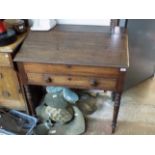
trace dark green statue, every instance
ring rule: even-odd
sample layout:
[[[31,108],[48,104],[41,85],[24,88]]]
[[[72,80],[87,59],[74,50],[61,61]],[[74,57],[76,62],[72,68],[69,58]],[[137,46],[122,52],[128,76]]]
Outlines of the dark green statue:
[[[52,128],[56,128],[53,126],[57,126],[58,132],[61,127],[62,130],[64,125],[64,129],[67,128],[65,129],[69,128],[67,126],[72,129],[71,124],[73,127],[73,122],[76,122],[74,123],[75,125],[77,121],[75,120],[81,120],[82,117],[83,118],[82,121],[81,126],[82,124],[81,132],[78,131],[80,131],[79,129],[77,130],[78,132],[71,132],[77,134],[84,132],[85,127],[84,120],[82,113],[81,112],[78,116],[80,119],[75,119],[75,115],[77,117],[77,113],[75,113],[75,109],[77,108],[74,108],[75,103],[77,102],[79,98],[78,97],[74,92],[67,88],[63,87],[46,87],[47,93],[41,103],[41,105],[36,108],[36,113],[39,118],[41,122],[37,127],[36,129],[36,133],[38,134],[51,134]],[[76,127],[73,128],[76,129]],[[65,131],[64,134],[66,133]]]

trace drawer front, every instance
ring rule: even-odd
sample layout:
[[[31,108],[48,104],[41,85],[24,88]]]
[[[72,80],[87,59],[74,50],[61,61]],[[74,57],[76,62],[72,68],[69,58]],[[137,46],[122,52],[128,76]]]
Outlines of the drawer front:
[[[4,67],[0,67],[0,106],[4,106],[9,108],[13,108],[21,110],[25,110],[25,104],[20,88],[18,81],[18,79],[16,73],[12,68]]]
[[[32,73],[27,73],[28,83],[30,84],[47,85],[55,85],[66,86],[74,88],[95,88],[93,89],[98,88],[106,90],[115,90],[116,88],[116,79],[101,78],[95,77],[97,78],[93,78],[84,76],[75,76],[57,75],[44,74]]]
[[[6,66],[11,67],[12,65],[11,57],[10,54],[6,53],[0,53],[0,66]]]
[[[46,74],[67,75],[71,75],[88,76],[105,77],[109,77],[116,78],[118,77],[120,73],[119,69],[115,68],[101,67],[97,67],[81,66],[63,65],[56,65],[48,64],[30,63],[24,63],[24,68],[26,73],[37,73]]]

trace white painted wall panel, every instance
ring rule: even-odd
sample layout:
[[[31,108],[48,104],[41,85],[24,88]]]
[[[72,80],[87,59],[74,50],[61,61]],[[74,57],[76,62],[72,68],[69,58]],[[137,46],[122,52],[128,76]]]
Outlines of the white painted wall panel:
[[[106,26],[110,25],[110,19],[96,19],[98,20],[92,19],[57,19],[57,23],[62,24],[66,24],[81,25],[95,25]]]

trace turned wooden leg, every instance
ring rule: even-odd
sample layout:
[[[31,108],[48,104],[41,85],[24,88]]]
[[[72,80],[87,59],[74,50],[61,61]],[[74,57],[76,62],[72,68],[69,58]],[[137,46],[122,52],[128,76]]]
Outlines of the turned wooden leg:
[[[117,123],[117,119],[119,110],[121,97],[121,93],[115,93],[115,97],[114,106],[113,116],[112,127],[112,133],[116,132],[115,131],[115,130]]]
[[[33,106],[32,97],[30,91],[29,85],[24,85],[25,95],[26,95],[27,103],[29,111],[29,112],[31,115],[35,115],[35,112]]]

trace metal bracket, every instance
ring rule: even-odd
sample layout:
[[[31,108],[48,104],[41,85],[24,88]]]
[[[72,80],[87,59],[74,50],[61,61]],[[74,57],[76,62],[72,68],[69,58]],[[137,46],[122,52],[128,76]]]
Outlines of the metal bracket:
[[[120,68],[121,73],[122,72],[126,72],[128,70],[125,68]]]

